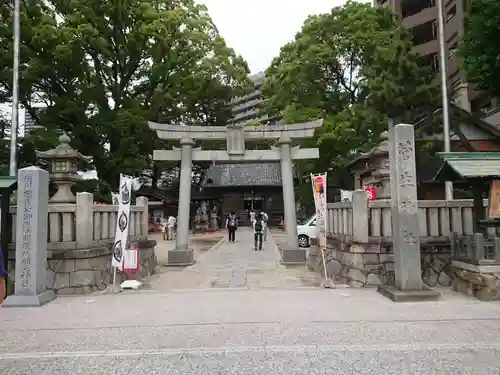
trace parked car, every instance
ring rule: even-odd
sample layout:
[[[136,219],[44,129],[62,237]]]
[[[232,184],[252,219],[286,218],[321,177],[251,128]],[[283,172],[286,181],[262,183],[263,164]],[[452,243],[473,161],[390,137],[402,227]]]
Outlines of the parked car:
[[[310,239],[316,239],[317,235],[316,222],[316,215],[315,215],[301,222],[297,225],[298,239],[298,243],[300,247],[310,247]]]

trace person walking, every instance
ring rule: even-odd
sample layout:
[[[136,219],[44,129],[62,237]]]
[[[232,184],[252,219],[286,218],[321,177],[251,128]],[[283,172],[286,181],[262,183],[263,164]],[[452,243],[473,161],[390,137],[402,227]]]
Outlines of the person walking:
[[[260,213],[260,214],[265,225],[263,231],[263,241],[265,242],[267,241],[268,229],[268,221],[269,219],[267,213],[263,212]]]
[[[256,219],[253,223],[254,239],[254,250],[258,251],[262,251],[263,239],[263,234],[265,226],[265,223],[262,218],[261,214],[257,215]]]
[[[160,226],[161,227],[159,227],[163,235],[163,240],[168,240],[168,235],[167,224],[168,220],[164,218],[161,221]]]
[[[226,220],[226,227],[228,231],[228,236],[229,242],[235,242],[235,233],[237,229],[238,225],[237,219],[235,213],[231,212]]]
[[[167,238],[168,240],[172,240],[174,239],[174,235],[176,222],[176,218],[171,215],[170,215],[167,221]]]
[[[253,228],[253,225],[256,219],[256,214],[254,210],[253,211],[253,207],[249,213],[250,224]]]

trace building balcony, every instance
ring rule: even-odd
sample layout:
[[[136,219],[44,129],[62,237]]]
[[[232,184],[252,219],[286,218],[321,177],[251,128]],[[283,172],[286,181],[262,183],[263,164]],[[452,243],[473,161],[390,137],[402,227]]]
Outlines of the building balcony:
[[[436,0],[401,0],[401,13],[403,18],[410,17],[419,14],[423,11],[427,9],[432,8],[436,6]]]
[[[256,98],[259,98],[261,94],[260,90],[255,90],[250,93],[244,96],[236,98],[233,99],[230,104],[232,106],[236,106],[244,103],[248,101],[252,100]]]
[[[253,108],[253,109],[238,113],[232,118],[233,122],[239,122],[245,120],[249,118],[253,118],[257,116],[258,116],[259,112],[260,112],[259,108]]]
[[[438,12],[437,7],[433,6],[435,7],[429,8],[425,8],[420,12],[408,17],[403,18],[402,22],[403,26],[409,29],[416,27],[423,24],[437,20],[438,16]]]
[[[253,99],[234,106],[232,107],[232,111],[234,115],[235,115],[244,111],[252,107],[256,107],[263,103],[265,101],[259,97],[260,98]]]
[[[439,54],[439,44],[437,40],[432,40],[423,44],[417,45],[414,47],[414,51],[420,56],[425,56],[433,54]]]

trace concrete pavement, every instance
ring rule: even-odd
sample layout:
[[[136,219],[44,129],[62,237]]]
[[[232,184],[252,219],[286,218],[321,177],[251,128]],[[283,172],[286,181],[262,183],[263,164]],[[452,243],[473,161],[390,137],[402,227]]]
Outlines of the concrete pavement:
[[[370,289],[337,289],[301,288],[294,282],[268,281],[269,287],[248,287],[254,285],[246,279],[244,287],[232,287],[239,279],[235,276],[225,279],[226,283],[208,288],[143,290],[112,295],[61,297],[49,304],[38,308],[24,308],[0,309],[0,375],[113,374],[229,374],[281,374],[398,374],[465,374],[498,375],[500,371],[500,304],[480,302],[444,289],[444,298],[437,302],[395,304]],[[196,266],[201,275],[212,268],[224,269],[224,258],[228,263],[226,269],[235,269],[243,263],[246,270],[257,269],[265,276],[268,269],[285,279],[288,271],[279,267],[272,252],[246,252],[243,242],[224,246],[203,256]]]

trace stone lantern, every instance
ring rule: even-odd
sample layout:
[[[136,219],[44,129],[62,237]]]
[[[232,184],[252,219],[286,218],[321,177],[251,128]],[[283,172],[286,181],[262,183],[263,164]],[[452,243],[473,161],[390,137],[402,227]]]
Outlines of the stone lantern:
[[[56,184],[58,191],[48,200],[52,203],[76,203],[76,198],[71,190],[71,186],[76,182],[82,179],[77,173],[79,163],[92,161],[91,157],[85,156],[72,148],[69,144],[72,139],[65,133],[59,137],[59,144],[56,148],[46,151],[35,151],[38,158],[49,162],[49,172],[51,181]]]

